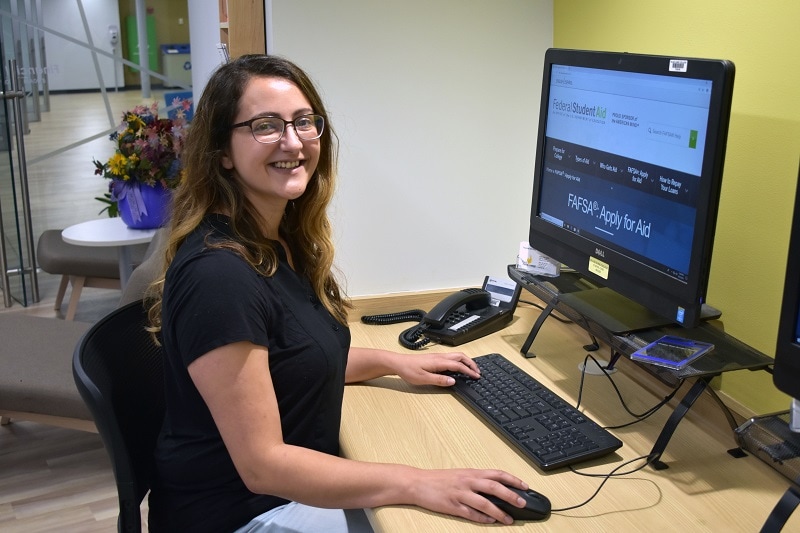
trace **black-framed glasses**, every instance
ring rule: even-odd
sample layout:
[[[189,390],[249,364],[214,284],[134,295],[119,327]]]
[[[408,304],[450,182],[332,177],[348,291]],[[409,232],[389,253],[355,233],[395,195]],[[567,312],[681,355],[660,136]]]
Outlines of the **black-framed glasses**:
[[[279,117],[258,117],[232,125],[231,129],[247,126],[251,129],[252,135],[257,142],[266,144],[278,142],[283,136],[288,125],[291,125],[295,130],[297,137],[302,140],[313,140],[318,138],[322,135],[324,127],[324,116],[313,114],[300,115],[292,121],[287,121]]]

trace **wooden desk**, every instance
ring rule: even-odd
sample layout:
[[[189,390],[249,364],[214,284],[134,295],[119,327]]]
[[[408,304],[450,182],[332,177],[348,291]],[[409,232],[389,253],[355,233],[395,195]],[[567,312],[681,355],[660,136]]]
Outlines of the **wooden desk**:
[[[114,246],[118,249],[121,290],[125,288],[132,272],[133,268],[130,255],[130,246],[150,242],[155,234],[156,229],[132,229],[127,227],[120,217],[115,217],[87,221],[67,227],[62,232],[62,237],[64,241],[71,244],[83,246],[104,247]]]
[[[757,532],[789,484],[786,479],[753,456],[735,459],[725,451],[735,445],[734,437],[724,420],[717,424],[720,409],[706,393],[682,421],[665,452],[671,468],[660,471],[647,467],[631,475],[610,479],[595,499],[585,506],[570,511],[556,512],[545,522],[518,522],[509,531],[700,531]],[[425,468],[476,467],[500,468],[514,473],[551,499],[554,509],[579,504],[592,495],[602,480],[578,475],[565,468],[544,474],[521,456],[447,391],[431,387],[411,387],[396,378],[382,378],[346,388],[341,439],[344,455],[359,460],[403,463]],[[524,304],[518,308],[513,323],[500,332],[457,348],[472,356],[498,351],[575,405],[580,381],[579,365],[585,358],[586,333],[579,326],[548,320],[537,336],[537,359],[525,359],[519,351],[539,311]],[[488,527],[412,507],[390,506],[369,511],[375,530],[395,533],[418,532],[486,532]],[[607,473],[622,462],[649,453],[675,403],[634,426],[612,431],[625,445],[615,454],[578,466],[579,470],[600,474]],[[622,359],[613,378],[632,411],[644,412],[668,393],[670,387],[654,379],[645,388],[641,383],[649,376],[629,360]],[[586,376],[581,409],[604,426],[618,425],[631,421],[605,376]],[[373,326],[352,322],[353,344],[403,351],[397,342],[397,335],[409,325]],[[785,531],[800,531],[800,512],[788,521]]]

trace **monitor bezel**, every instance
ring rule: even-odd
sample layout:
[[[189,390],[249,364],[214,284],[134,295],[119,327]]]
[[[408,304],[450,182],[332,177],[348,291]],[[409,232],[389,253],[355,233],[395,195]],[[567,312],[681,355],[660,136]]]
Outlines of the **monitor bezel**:
[[[782,302],[779,320],[773,371],[773,382],[778,389],[796,399],[800,399],[800,345],[796,340],[796,332],[798,316],[800,312],[800,170],[798,176],[798,184],[795,196],[794,211],[790,234]]]
[[[729,123],[735,65],[730,61],[680,57],[551,48],[545,53],[529,236],[529,242],[532,247],[568,266],[599,285],[615,291],[665,319],[689,327],[695,327],[702,319],[710,269]],[[614,249],[545,221],[537,215],[545,156],[545,134],[547,123],[551,74],[553,65],[574,66],[712,80],[708,126],[701,174],[700,205],[706,204],[707,210],[698,210],[695,225],[698,237],[693,242],[687,283],[683,283]],[[599,258],[610,267],[605,279],[594,273],[589,264],[590,258]],[[670,60],[685,59],[687,67],[683,73],[670,70]]]

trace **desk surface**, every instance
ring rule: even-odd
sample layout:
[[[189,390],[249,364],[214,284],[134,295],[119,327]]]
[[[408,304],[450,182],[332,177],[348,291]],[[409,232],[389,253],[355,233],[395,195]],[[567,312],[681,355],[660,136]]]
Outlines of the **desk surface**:
[[[726,452],[736,444],[731,430],[718,429],[726,426],[722,412],[714,405],[707,410],[723,422],[712,426],[694,408],[680,423],[662,458],[670,468],[658,472],[649,466],[633,474],[608,480],[596,498],[581,508],[554,513],[544,522],[517,522],[510,531],[758,531],[790,482],[753,455],[736,460]],[[403,463],[425,468],[476,467],[500,468],[514,473],[551,499],[554,509],[580,504],[592,495],[602,480],[578,475],[566,468],[544,473],[528,462],[448,392],[432,387],[411,387],[398,379],[388,377],[346,387],[341,438],[343,454],[357,460]],[[456,348],[472,356],[498,351],[574,405],[577,400],[581,377],[577,366],[585,360],[586,333],[578,326],[548,319],[537,336],[537,358],[527,359],[518,353],[539,311],[526,305],[518,308],[513,322],[505,330]],[[426,531],[461,533],[487,531],[487,527],[413,507],[391,506],[369,511],[376,531],[398,533]],[[579,470],[604,475],[624,461],[648,454],[672,410],[668,405],[646,421],[612,432],[625,443],[615,454],[576,466]],[[603,426],[620,425],[631,421],[605,376],[586,376],[581,409]],[[613,379],[631,410],[640,413],[648,410],[670,391],[666,385],[654,381],[654,387],[644,387],[636,374],[644,372],[629,360],[621,360]],[[353,344],[404,351],[397,342],[397,335],[409,325],[373,326],[352,322]],[[785,531],[800,531],[800,510],[789,519]],[[596,357],[608,358],[608,347],[603,347]],[[714,401],[706,394],[695,405]]]
[[[155,234],[156,229],[132,229],[127,227],[120,217],[91,220],[70,226],[62,230],[62,237],[65,242],[76,245],[101,247],[106,246],[126,246],[150,242]]]

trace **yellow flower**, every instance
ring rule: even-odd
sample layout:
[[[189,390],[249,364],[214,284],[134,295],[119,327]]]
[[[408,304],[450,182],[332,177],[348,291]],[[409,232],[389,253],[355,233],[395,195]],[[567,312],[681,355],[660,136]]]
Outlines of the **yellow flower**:
[[[180,155],[183,144],[184,132],[187,125],[185,116],[179,112],[175,118],[158,118],[158,105],[154,102],[152,106],[138,105],[133,109],[122,114],[123,119],[116,130],[108,136],[115,145],[117,151],[103,163],[93,158],[94,174],[113,181],[135,182],[150,185],[159,183],[172,190],[180,181]],[[172,105],[178,105],[180,101],[175,100]]]
[[[145,126],[144,122],[137,114],[133,113],[128,113],[126,119],[128,123],[130,129],[134,131],[138,131]]]
[[[123,154],[117,153],[110,158],[108,163],[110,172],[115,175],[120,176],[124,174],[127,163],[127,159]]]

